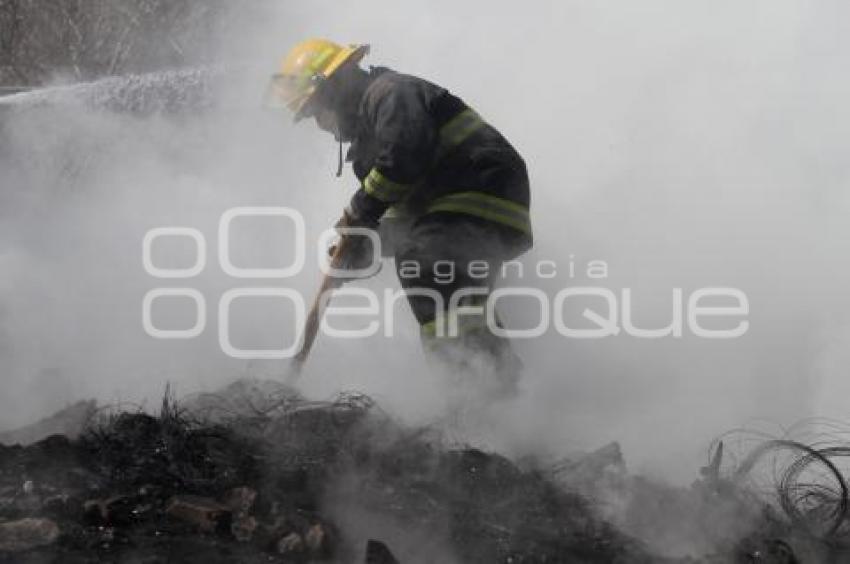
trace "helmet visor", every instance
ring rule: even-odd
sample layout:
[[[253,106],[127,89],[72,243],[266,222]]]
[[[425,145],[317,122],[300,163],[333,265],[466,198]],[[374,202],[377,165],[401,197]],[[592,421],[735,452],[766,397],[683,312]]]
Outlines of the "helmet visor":
[[[296,121],[308,116],[305,111],[316,90],[316,82],[309,77],[281,74],[273,74],[269,81],[264,98],[264,107],[275,109],[285,108],[294,113]]]

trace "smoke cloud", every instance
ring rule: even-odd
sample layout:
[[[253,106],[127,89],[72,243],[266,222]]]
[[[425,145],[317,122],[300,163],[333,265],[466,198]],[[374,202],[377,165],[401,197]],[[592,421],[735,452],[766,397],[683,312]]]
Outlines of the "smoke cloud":
[[[734,287],[745,292],[750,301],[749,332],[739,339],[639,339],[625,335],[599,340],[566,339],[554,332],[516,344],[526,366],[523,397],[474,416],[458,437],[515,454],[569,452],[619,440],[631,469],[686,483],[694,477],[711,437],[757,418],[787,424],[811,415],[845,416],[848,315],[848,166],[843,149],[849,130],[843,29],[850,7],[838,2],[681,2],[648,0],[639,4],[572,2],[521,4],[381,2],[256,3],[251,24],[209,46],[226,69],[213,109],[197,115],[137,114],[95,110],[75,102],[22,109],[11,103],[0,116],[0,357],[4,392],[0,398],[0,428],[21,424],[79,398],[134,402],[152,401],[170,380],[180,392],[211,390],[240,375],[281,377],[281,362],[229,359],[218,347],[216,303],[224,291],[241,286],[288,286],[310,298],[317,283],[315,236],[333,222],[357,183],[351,174],[334,180],[335,150],[332,140],[308,124],[292,126],[287,115],[260,108],[266,78],[292,43],[314,35],[373,45],[368,62],[423,76],[459,94],[507,136],[527,160],[531,176],[536,244],[522,282],[553,295],[562,287],[601,284],[615,291],[632,288],[635,323],[650,328],[669,324],[673,288]],[[342,389],[360,389],[412,423],[440,419],[456,390],[426,368],[412,317],[400,305],[395,339],[320,340],[302,384],[305,394],[322,398]],[[223,211],[236,206],[290,206],[304,213],[308,234],[306,271],[288,281],[234,280],[222,272],[217,260],[217,225]],[[140,308],[146,291],[159,286],[192,286],[205,295],[209,322],[202,336],[186,340],[154,340],[143,331]],[[208,261],[203,273],[189,280],[157,280],[142,266],[142,240],[149,228],[187,225],[205,234]],[[292,257],[285,226],[266,220],[234,227],[232,258],[240,266],[283,264]],[[271,347],[292,332],[290,311],[272,301],[233,309],[233,340],[244,346]],[[192,306],[174,298],[154,308],[158,326],[191,326]],[[176,240],[153,248],[158,265],[178,267],[192,262],[193,246]],[[529,308],[514,303],[505,313],[508,327],[534,323]],[[607,262],[610,276],[600,282],[588,279],[584,269],[593,259]],[[557,263],[557,277],[544,280],[530,274],[541,259]],[[388,268],[366,287],[396,284]]]

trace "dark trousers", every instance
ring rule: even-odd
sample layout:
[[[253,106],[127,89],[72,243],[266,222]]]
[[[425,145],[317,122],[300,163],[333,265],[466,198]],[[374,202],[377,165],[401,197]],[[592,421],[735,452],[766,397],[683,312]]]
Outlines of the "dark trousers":
[[[527,250],[522,237],[511,228],[463,214],[447,213],[434,213],[406,222],[399,220],[384,231],[390,251],[395,259],[395,266],[401,285],[408,293],[408,301],[421,328],[425,351],[457,371],[469,370],[473,364],[492,370],[503,394],[512,394],[522,365],[511,348],[509,340],[490,331],[483,316],[479,319],[459,317],[459,333],[456,337],[434,334],[435,322],[440,320],[438,305],[433,298],[415,291],[423,289],[435,292],[443,298],[443,314],[452,315],[448,310],[455,292],[465,288],[481,288],[483,296],[462,299],[460,305],[483,305],[500,277],[503,262],[515,258]]]

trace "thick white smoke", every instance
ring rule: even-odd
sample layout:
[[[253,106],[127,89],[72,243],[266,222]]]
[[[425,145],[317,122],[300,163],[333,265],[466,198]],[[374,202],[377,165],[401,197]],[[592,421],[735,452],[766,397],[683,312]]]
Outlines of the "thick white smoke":
[[[342,182],[332,178],[336,152],[331,139],[308,124],[291,127],[286,116],[259,108],[266,77],[291,44],[310,35],[373,44],[370,62],[433,79],[461,96],[506,135],[527,159],[532,179],[536,247],[527,261],[554,260],[560,274],[553,280],[524,279],[552,295],[562,287],[592,283],[583,273],[587,260],[602,259],[610,265],[605,287],[633,289],[637,323],[651,327],[669,323],[671,290],[725,285],[742,289],[750,299],[750,331],[740,339],[715,341],[697,338],[570,340],[553,333],[516,345],[526,364],[525,396],[487,416],[471,438],[510,452],[565,452],[619,439],[631,468],[685,481],[693,477],[711,437],[756,417],[787,424],[807,415],[843,416],[848,332],[848,246],[845,137],[849,132],[842,26],[850,9],[840,2],[675,2],[671,0],[635,3],[327,2],[258,4],[258,24],[214,45],[223,63],[246,65],[227,83],[220,108],[202,118],[130,117],[64,106],[3,116],[0,206],[0,365],[3,371],[0,427],[14,426],[81,397],[134,401],[155,398],[169,380],[182,392],[213,389],[240,374],[276,376],[282,364],[231,360],[218,349],[216,305],[223,291],[238,286],[282,285],[273,281],[235,281],[222,274],[216,259],[217,219],[232,206],[282,205],[303,211],[311,240],[333,221],[356,183],[349,171]],[[424,368],[414,324],[401,308],[396,340],[320,340],[302,386],[316,397],[352,387],[373,395],[389,409],[418,422],[438,417],[452,391]],[[154,286],[197,287],[207,297],[208,327],[198,339],[155,341],[141,329],[141,297]],[[142,270],[141,239],[149,228],[174,225],[201,229],[208,243],[207,269],[194,280],[153,280]],[[288,311],[265,303],[234,313],[234,331],[244,346],[273,346],[286,330]],[[234,239],[234,259],[245,265],[285,261],[285,234],[267,223]],[[286,283],[309,295],[317,280],[311,243],[305,273]],[[159,324],[187,325],[192,310],[175,301],[173,311],[155,310]],[[190,249],[158,250],[158,261],[179,266],[192,259]],[[507,323],[528,322],[528,313],[512,307]],[[369,285],[394,284],[388,271]]]

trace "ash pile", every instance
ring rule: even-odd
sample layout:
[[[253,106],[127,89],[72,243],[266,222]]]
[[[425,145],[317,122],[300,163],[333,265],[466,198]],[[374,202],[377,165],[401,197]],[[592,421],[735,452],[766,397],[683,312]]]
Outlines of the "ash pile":
[[[99,408],[84,402],[15,434],[0,434],[0,441],[25,440],[63,429],[66,434],[53,434],[28,445],[0,446],[0,562],[192,562],[489,563],[630,563],[815,562],[826,555],[834,558],[845,527],[841,491],[812,485],[808,495],[784,479],[786,514],[726,475],[720,447],[692,488],[675,488],[628,475],[618,446],[614,443],[592,454],[552,464],[514,460],[473,448],[447,445],[434,429],[401,426],[364,395],[344,394],[328,402],[309,401],[277,383],[239,381],[220,393],[195,396],[178,403],[168,391],[156,415],[137,409]],[[704,542],[686,555],[663,554],[671,534],[697,534]],[[792,471],[797,478],[804,474],[800,466],[821,460],[808,449]],[[736,469],[737,476],[750,475],[757,464],[751,456]],[[814,522],[829,522],[828,531],[811,530]],[[797,560],[800,546],[816,559]]]
[[[582,496],[566,491],[539,471],[523,470],[504,457],[469,448],[446,449],[425,429],[407,429],[395,423],[363,395],[344,394],[330,402],[310,402],[279,386],[276,391],[238,382],[220,394],[193,397],[178,404],[168,392],[156,416],[137,410],[92,410],[83,426],[67,435],[55,434],[27,446],[0,446],[0,562],[365,562],[378,563],[432,561],[455,562],[652,562],[645,548],[597,517]],[[421,557],[437,551],[445,557]]]

